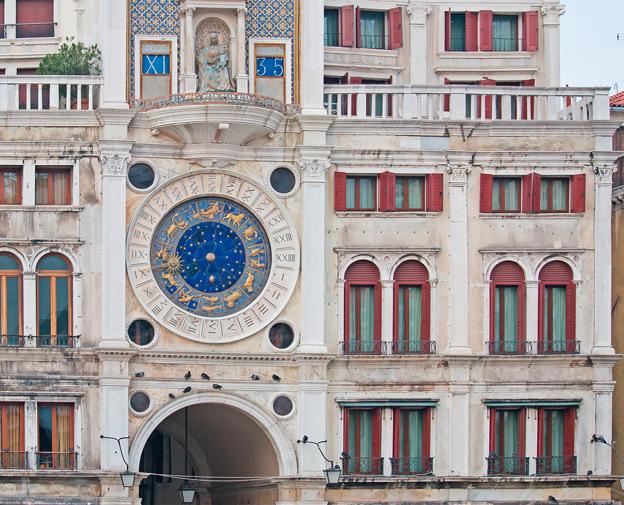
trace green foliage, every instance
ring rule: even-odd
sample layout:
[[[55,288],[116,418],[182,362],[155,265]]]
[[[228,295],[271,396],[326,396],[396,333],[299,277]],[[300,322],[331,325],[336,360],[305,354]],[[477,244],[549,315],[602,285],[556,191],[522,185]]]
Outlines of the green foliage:
[[[37,75],[99,75],[101,71],[99,66],[101,53],[96,44],[87,46],[81,42],[75,42],[73,37],[69,37],[60,47],[57,53],[46,55],[40,63],[37,69]]]

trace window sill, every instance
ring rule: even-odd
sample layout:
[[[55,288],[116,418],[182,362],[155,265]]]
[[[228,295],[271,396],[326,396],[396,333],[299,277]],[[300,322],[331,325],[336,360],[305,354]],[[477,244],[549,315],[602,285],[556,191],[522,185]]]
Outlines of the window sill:
[[[352,53],[360,55],[368,55],[375,56],[379,55],[390,56],[398,56],[398,49],[383,49],[361,48],[338,46],[324,46],[324,49],[328,51],[343,52]]]
[[[502,56],[507,57],[512,57],[520,59],[533,57],[531,56],[537,52],[529,51],[445,51],[438,53],[440,59],[447,59],[462,58],[466,56],[471,56],[483,58],[494,58]]]
[[[478,216],[484,219],[537,219],[541,218],[554,219],[577,219],[583,217],[586,213],[480,213]]]
[[[0,211],[9,212],[7,211],[18,212],[80,212],[85,209],[83,206],[63,205],[38,205],[34,206],[18,205],[0,205]]]
[[[376,218],[411,217],[434,217],[443,213],[441,212],[409,211],[361,211],[352,210],[348,211],[336,211],[335,213],[337,217],[352,218],[367,218],[371,217]]]

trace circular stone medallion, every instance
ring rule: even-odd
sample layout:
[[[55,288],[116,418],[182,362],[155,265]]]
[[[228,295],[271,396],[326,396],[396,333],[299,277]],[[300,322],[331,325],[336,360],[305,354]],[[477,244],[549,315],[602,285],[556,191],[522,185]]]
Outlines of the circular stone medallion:
[[[197,173],[172,180],[152,193],[139,208],[129,230],[127,249],[128,276],[137,298],[152,317],[171,330],[184,337],[205,342],[227,342],[241,339],[262,329],[278,316],[293,292],[299,270],[299,246],[295,228],[285,210],[256,184],[235,175],[218,173]]]

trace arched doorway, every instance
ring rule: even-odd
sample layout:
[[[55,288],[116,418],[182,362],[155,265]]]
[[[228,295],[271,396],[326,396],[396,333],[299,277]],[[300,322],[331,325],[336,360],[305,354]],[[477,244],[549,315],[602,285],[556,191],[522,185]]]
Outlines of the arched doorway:
[[[250,503],[261,505],[272,505],[279,500],[279,491],[275,478],[281,476],[291,476],[296,474],[296,461],[292,447],[286,435],[270,416],[256,406],[245,400],[218,393],[193,395],[176,400],[151,416],[135,437],[130,452],[130,469],[153,474],[142,482],[140,490],[143,505],[168,505],[179,502],[177,492],[183,480],[171,476],[191,475],[211,477],[214,481],[193,483],[198,490],[197,504],[206,505],[234,505]],[[184,444],[186,433],[188,437],[188,472],[186,466]],[[237,482],[225,482],[222,478],[239,478]]]

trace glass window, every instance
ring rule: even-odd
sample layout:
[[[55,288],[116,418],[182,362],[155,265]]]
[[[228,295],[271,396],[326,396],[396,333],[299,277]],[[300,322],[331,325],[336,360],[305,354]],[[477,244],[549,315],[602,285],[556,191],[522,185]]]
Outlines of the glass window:
[[[142,163],[138,163],[131,166],[128,172],[128,180],[133,187],[139,190],[144,190],[149,188],[155,183],[155,174],[153,169],[149,165]]]
[[[574,455],[574,421],[576,412],[574,408],[558,409],[541,408],[538,413],[538,452],[536,473],[540,475],[555,474],[571,474],[576,473],[576,459]]]
[[[392,463],[392,471],[393,475],[416,474],[423,474],[430,473],[432,469],[430,463],[428,456],[424,451],[424,437],[425,433],[424,426],[425,416],[429,415],[428,411],[424,409],[415,410],[407,409],[397,409],[394,414],[399,419],[395,421],[395,431],[394,435],[397,441],[395,445],[394,457]]]
[[[348,176],[346,180],[346,210],[376,210],[376,177]]]
[[[466,51],[466,18],[465,13],[451,13],[451,45],[450,47],[451,51]]]
[[[524,426],[523,417],[525,413],[523,409],[491,409],[490,414],[491,418],[489,422],[493,423],[492,438],[490,442],[490,455],[488,459],[488,474],[502,474],[525,475],[527,470],[526,460],[524,457],[524,447],[520,446],[524,438]]]
[[[512,15],[493,15],[493,51],[518,51],[518,16]]]
[[[128,336],[133,343],[140,346],[145,346],[150,344],[153,340],[155,336],[155,331],[153,325],[146,320],[138,319],[131,323],[128,328]]]
[[[422,286],[410,286],[400,285],[397,292],[398,298],[397,302],[398,319],[397,324],[398,352],[420,352],[421,345],[422,341],[421,337],[422,321]]]
[[[348,428],[346,446],[346,452],[348,456],[345,463],[346,466],[345,473],[352,474],[381,474],[381,459],[378,454],[379,450],[379,443],[378,439],[379,435],[379,414],[378,410],[372,409],[348,409],[347,416]]]
[[[285,167],[279,167],[272,172],[270,176],[270,182],[273,189],[277,192],[281,194],[287,194],[294,190],[296,184],[296,180],[295,176],[291,170]]]
[[[63,168],[41,168],[37,167],[35,178],[35,205],[71,205],[71,169]]]
[[[291,326],[285,323],[277,323],[271,327],[269,331],[269,340],[271,344],[276,348],[282,350],[287,349],[293,344],[295,336],[294,331]]]
[[[566,343],[567,337],[567,286],[562,286],[546,285],[543,291],[543,341],[544,351],[561,352],[565,352],[567,347]]]
[[[73,404],[38,404],[38,436],[37,467],[43,469],[75,469],[74,436],[74,427]]]
[[[520,212],[521,190],[521,179],[519,178],[494,177],[492,187],[492,212]]]
[[[22,201],[22,173],[21,169],[15,168],[0,168],[0,204],[5,205],[19,205]]]
[[[494,347],[493,352],[515,353],[518,349],[518,315],[519,311],[518,286],[496,286],[495,290],[494,311]]]
[[[12,403],[0,403],[0,469],[24,469],[27,467],[26,458],[24,432],[24,405]]]
[[[540,185],[540,212],[568,212],[569,208],[569,178],[548,178],[542,177]]]
[[[339,13],[338,9],[327,9],[327,7],[324,11],[324,46],[339,46]]]
[[[385,13],[376,11],[361,11],[360,18],[360,48],[382,49],[386,49],[385,34]]]
[[[22,284],[21,269],[17,261],[14,257],[7,254],[0,254],[0,346],[18,346],[22,345]]]
[[[395,204],[395,208],[398,210],[424,210],[424,195],[425,177],[396,177]]]
[[[41,260],[37,268],[38,335],[37,342],[39,346],[73,346],[72,329],[71,303],[72,291],[71,270],[66,262],[60,256],[50,255]]]
[[[375,290],[374,286],[351,286],[349,293],[349,320],[348,324],[349,330],[349,353],[370,353],[375,352]]]

